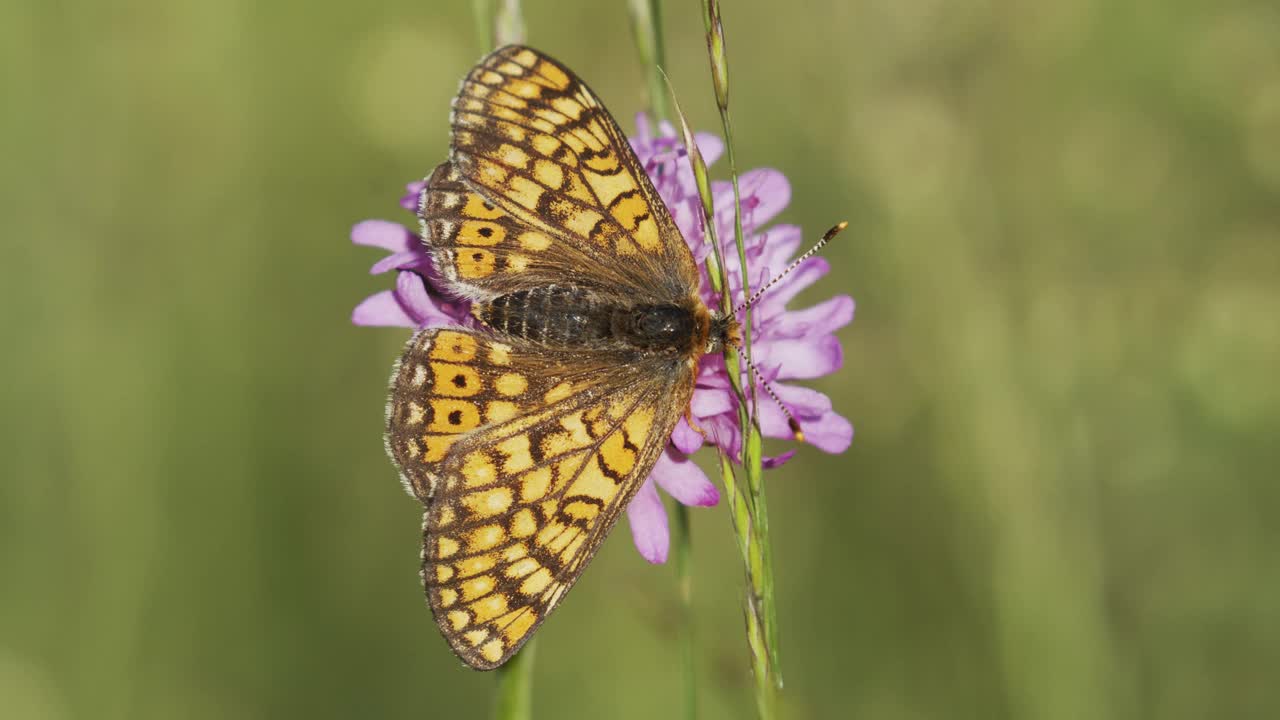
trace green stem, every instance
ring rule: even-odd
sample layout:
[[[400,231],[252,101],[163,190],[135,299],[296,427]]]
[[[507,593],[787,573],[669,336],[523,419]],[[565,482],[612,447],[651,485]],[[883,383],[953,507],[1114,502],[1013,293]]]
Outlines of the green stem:
[[[749,607],[744,610],[748,643],[753,659],[753,665],[758,668],[762,663],[768,665],[769,659],[764,630],[760,625],[761,613],[758,608]],[[769,673],[754,672],[755,688],[755,697],[758,716],[763,720],[771,720],[776,717],[777,689]]]
[[[520,0],[498,0],[498,7],[494,23],[494,45],[503,46],[511,44],[522,44],[525,40],[525,31]]]
[[[783,685],[778,653],[778,628],[776,613],[773,555],[767,508],[767,500],[763,485],[760,481],[762,470],[761,438],[757,428],[753,425],[753,432],[747,437],[747,445],[755,461],[748,467],[748,486],[753,484],[759,489],[752,493],[754,512],[754,529],[760,553],[760,565],[753,588],[761,605],[757,609],[763,620],[764,638],[769,655],[769,669],[772,676],[771,685],[780,690]]]
[[[734,198],[734,231],[735,245],[738,252],[742,285],[742,295],[744,300],[750,297],[750,281],[742,220],[740,188],[729,112],[727,104],[719,108]],[[752,309],[748,306],[744,311],[744,318],[742,327],[743,339],[743,355],[748,366],[751,361],[752,335]],[[750,385],[749,395],[751,400],[750,411],[754,417],[756,405],[756,389],[753,381]],[[752,487],[754,493],[759,491],[759,478],[761,473],[757,472]],[[759,439],[758,428],[752,423],[751,432]],[[761,457],[757,453],[754,457],[754,463],[758,465]],[[749,458],[744,456],[744,465],[750,466]]]
[[[734,527],[739,550],[744,567],[750,568],[751,547],[751,531],[753,515],[747,495],[741,491],[731,459],[727,454],[721,453],[718,458],[727,502]]]
[[[764,618],[769,610],[764,598],[771,597],[770,582],[765,573],[768,568],[767,555],[761,548],[767,548],[767,537],[761,537],[756,531],[756,494],[751,492],[751,484],[738,481],[732,459],[717,445],[722,478],[731,513],[734,529],[743,558],[748,584],[746,611],[753,616],[748,625],[748,643],[752,653],[752,666],[757,682],[757,703],[762,720],[772,720],[776,686],[771,670],[773,666],[766,643],[767,631],[755,631],[754,628],[767,628]],[[673,110],[680,122],[683,139],[690,161],[702,205],[704,231],[713,252],[707,257],[708,273],[713,288],[720,294],[722,312],[732,311],[729,282],[716,231],[714,203],[707,169],[677,98],[672,94]],[[728,377],[738,403],[739,420],[746,432],[753,426],[747,414],[748,403],[742,391],[740,374],[730,372]],[[727,368],[739,367],[738,354],[733,345],[725,344],[723,350]],[[745,432],[744,455],[751,453],[752,434]],[[760,465],[758,460],[754,465],[758,474]],[[751,471],[750,463],[744,469]]]
[[[628,7],[632,23],[633,37],[646,78],[648,89],[648,98],[650,109],[656,121],[668,120],[670,116],[666,90],[660,69],[665,66],[665,51],[660,0],[628,0]]]
[[[524,43],[525,31],[520,0],[473,0],[472,5],[476,36],[479,44],[486,51],[510,44]]]
[[[755,697],[758,716],[763,720],[772,720],[776,715],[776,686],[772,676],[767,670],[771,665],[760,605],[760,597],[755,590],[754,578],[759,578],[763,572],[763,559],[753,520],[754,515],[748,495],[742,491],[730,457],[721,452],[719,457],[722,477],[743,563],[747,570],[748,581],[750,585],[744,611],[747,639],[753,670]]]
[[[697,718],[698,692],[695,639],[693,617],[693,588],[691,568],[692,547],[688,508],[677,501],[674,505],[675,519],[673,537],[675,548],[674,559],[679,588],[681,618],[680,639],[683,674],[685,679],[684,688],[684,717],[688,720]]]
[[[536,638],[531,638],[515,656],[497,670],[498,684],[494,714],[495,720],[532,720],[532,688]]]
[[[748,583],[747,612],[748,643],[751,649],[757,692],[757,707],[761,718],[773,718],[776,702],[776,690],[782,686],[779,664],[773,562],[762,468],[762,443],[758,425],[755,421],[756,385],[751,380],[749,387],[750,404],[739,404],[739,416],[743,439],[742,464],[746,477],[748,502],[744,503],[751,513],[749,527],[744,530],[747,540],[745,557]],[[741,199],[729,103],[729,73],[725,38],[718,0],[701,0],[702,14],[714,89],[722,126],[734,197],[734,238],[738,255],[743,297],[750,297],[750,279],[742,220]],[[751,363],[752,335],[752,315],[749,306],[745,311],[743,326],[743,358],[749,367]],[[738,373],[730,372],[730,379],[736,381]],[[726,354],[726,363],[737,359]],[[734,361],[728,368],[741,367]]]
[[[764,623],[764,642],[769,651],[770,669],[775,677],[773,681],[780,687],[782,678],[778,672],[776,612],[774,602],[772,556],[765,492],[763,484],[762,441],[758,425],[754,420],[757,399],[755,382],[750,382],[748,394],[750,401],[749,406],[740,406],[739,418],[744,438],[742,461],[754,510],[753,527],[760,562],[753,565],[753,591],[760,606],[755,608]],[[734,197],[735,242],[739,260],[742,283],[742,294],[745,299],[751,294],[741,208],[741,201],[729,110],[727,103],[720,108],[720,113]],[[743,331],[743,359],[747,365],[751,365],[752,343],[752,312],[749,306],[744,312]],[[728,367],[739,367],[736,363]]]
[[[473,0],[472,5],[476,36],[479,46],[486,52],[495,47],[496,42],[494,17],[496,8],[496,0]]]

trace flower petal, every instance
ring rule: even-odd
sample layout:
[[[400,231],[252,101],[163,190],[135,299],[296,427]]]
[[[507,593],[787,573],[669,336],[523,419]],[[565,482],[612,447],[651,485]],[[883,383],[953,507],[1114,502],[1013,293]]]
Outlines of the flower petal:
[[[400,203],[401,207],[412,212],[417,212],[420,195],[422,190],[426,184],[425,179],[406,184],[406,189],[407,193],[401,198]]]
[[[755,343],[753,347],[753,361],[757,366],[778,368],[775,377],[786,379],[810,379],[820,377],[839,370],[844,362],[842,348],[835,335],[826,335],[815,338],[766,340]]]
[[[693,429],[688,423],[685,418],[681,417],[673,431],[671,441],[678,450],[686,455],[691,455],[703,446],[704,442],[702,435]]]
[[[651,126],[648,114],[644,112],[636,112],[635,121],[636,132],[634,136],[629,139],[632,144],[646,146],[652,141]]]
[[[777,225],[762,233],[757,233],[747,238],[747,251],[753,292],[776,273],[789,266],[802,240],[801,228],[794,225]],[[731,296],[743,300],[740,266],[737,260],[736,244],[733,236],[732,215],[730,211],[725,221],[727,225],[720,237],[725,255],[729,259],[728,266]],[[785,303],[769,303],[777,290],[776,286],[757,303],[755,315],[757,323],[762,322],[781,311]],[[704,283],[703,296],[706,301],[714,306],[718,305],[718,297],[710,288],[709,283]],[[783,285],[795,281],[789,276],[778,284]],[[728,190],[728,204],[731,209],[732,201],[731,190]]]
[[[799,419],[816,418],[828,412],[832,409],[830,398],[821,392],[809,387],[779,383],[775,383],[774,388],[779,397]]]
[[[833,412],[828,412],[817,420],[805,424],[805,439],[807,443],[827,453],[836,454],[844,452],[850,446],[854,433],[854,429],[847,419]]]
[[[704,388],[696,388],[691,401],[691,409],[694,417],[706,417],[732,411],[735,407],[733,398],[728,390]]]
[[[712,181],[711,189],[715,211],[716,228],[719,238],[726,248],[736,247],[734,235],[734,198],[731,181]]]
[[[720,157],[723,151],[724,147],[723,141],[716,135],[709,133],[695,133],[695,142],[703,158],[705,165],[710,166]]]
[[[838,295],[808,308],[788,311],[779,314],[776,321],[769,323],[765,336],[772,338],[806,338],[829,334],[851,322],[855,311],[855,301],[849,295]]]
[[[364,220],[352,227],[351,238],[354,244],[378,247],[394,252],[402,252],[410,250],[417,237],[401,225],[388,220]]]
[[[790,412],[800,423],[807,437],[811,427],[831,411],[830,399],[818,391],[805,387],[774,383],[774,390]],[[777,404],[772,402],[760,402],[757,411],[762,435],[767,437],[790,439],[793,435],[787,418]]]
[[[830,265],[825,259],[818,257],[811,257],[803,262],[784,279],[777,283],[758,303],[762,315],[769,316],[781,311],[797,294],[827,274],[830,269]]]
[[[807,387],[779,384],[774,385],[775,391],[800,423],[807,444],[829,453],[842,453],[851,443],[854,429],[846,419],[832,411],[830,399],[822,393]],[[771,403],[760,403],[758,414],[762,434],[768,437],[787,439],[793,437],[787,421],[779,408]]]
[[[425,254],[419,251],[406,251],[394,253],[384,258],[373,265],[370,270],[370,274],[380,274],[393,269],[408,269],[418,267],[427,261]]]
[[[667,516],[663,504],[652,479],[647,479],[626,509],[634,544],[641,555],[650,563],[659,564],[666,563],[669,547],[669,537]]]
[[[693,203],[668,201],[667,204],[672,216],[700,266],[702,265],[702,259],[710,252],[711,248],[704,240],[700,217],[700,210],[695,210]]]
[[[352,318],[353,324],[363,326],[377,326],[416,327],[417,323],[405,310],[401,304],[395,297],[393,291],[386,290],[368,297],[353,309]]]
[[[743,226],[748,232],[767,224],[789,204],[791,197],[791,189],[789,181],[780,171],[768,168],[759,168],[747,172],[740,176],[739,181],[740,192],[743,200]]]
[[[752,246],[758,251],[753,263],[762,268],[767,266],[780,271],[789,265],[803,241],[803,231],[799,226],[792,224],[780,224],[752,237]]]
[[[449,312],[449,306],[430,295],[424,279],[413,271],[401,271],[397,277],[395,296],[410,317],[414,319],[416,327],[427,327],[457,325],[460,320]]]
[[[699,132],[694,134],[695,142],[704,158],[705,165],[709,166],[719,158],[723,150],[723,143],[717,135],[711,133]],[[670,121],[661,121],[659,125],[658,139],[676,139],[676,147],[682,147],[682,138]],[[648,123],[645,123],[647,129]]]
[[[660,454],[651,474],[651,478],[669,494],[684,505],[707,507],[716,505],[719,501],[719,494],[717,489],[698,466],[687,458],[678,457],[669,449]]]
[[[700,420],[701,425],[713,442],[733,458],[739,458],[741,446],[740,428],[736,416],[731,417],[727,414],[722,414]]]
[[[395,295],[408,313],[418,321],[430,314],[435,309],[426,288],[424,279],[416,273],[409,271],[402,271],[397,273]]]
[[[780,467],[797,454],[795,450],[788,450],[777,456],[772,457],[766,456],[762,457],[762,469],[772,469]]]

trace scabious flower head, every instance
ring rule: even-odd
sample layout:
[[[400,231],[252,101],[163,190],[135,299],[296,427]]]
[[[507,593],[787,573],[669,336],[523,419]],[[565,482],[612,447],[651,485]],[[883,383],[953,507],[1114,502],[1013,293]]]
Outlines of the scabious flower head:
[[[785,308],[798,293],[830,271],[826,260],[814,256],[780,281],[753,307],[752,360],[800,423],[810,444],[827,452],[844,452],[854,433],[848,421],[833,411],[829,398],[817,391],[788,383],[828,375],[842,366],[842,350],[833,332],[851,321],[855,305],[851,297],[841,294],[800,311]],[[450,298],[439,290],[436,273],[418,235],[399,224],[383,220],[365,220],[352,228],[352,242],[383,248],[391,253],[371,267],[374,274],[397,270],[395,288],[371,295],[355,308],[351,320],[358,325],[415,327],[471,324],[467,302]],[[635,545],[643,557],[656,564],[666,561],[669,545],[667,517],[657,486],[685,505],[712,506],[720,500],[716,487],[688,456],[704,444],[704,437],[681,419],[670,444],[627,509]],[[679,227],[703,273],[703,300],[713,309],[720,301],[707,278],[706,257],[712,252],[702,229],[701,206],[688,157],[672,126],[663,122],[654,133],[646,116],[640,115],[631,145]],[[777,170],[757,169],[739,176],[745,242],[752,290],[789,265],[803,238],[795,225],[764,227],[790,201],[790,184]],[[731,457],[740,457],[743,437],[723,356],[702,356],[690,413],[709,441],[721,447]],[[742,298],[742,280],[734,236],[734,207],[731,183],[712,183],[717,228],[733,298]],[[762,392],[757,411],[762,432],[766,437],[792,438],[785,415]],[[713,163],[724,147],[714,135],[698,134],[695,139],[707,165]],[[414,182],[399,204],[407,210],[414,211],[423,182]],[[791,451],[765,461],[765,467],[778,467],[795,453]],[[756,380],[744,374],[743,383]]]

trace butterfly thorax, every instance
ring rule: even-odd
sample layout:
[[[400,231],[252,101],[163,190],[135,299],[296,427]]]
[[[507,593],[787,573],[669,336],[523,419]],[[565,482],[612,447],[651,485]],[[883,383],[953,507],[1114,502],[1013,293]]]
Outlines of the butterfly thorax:
[[[590,289],[566,285],[550,285],[501,295],[489,301],[473,303],[472,314],[488,327],[508,336],[560,347],[609,347],[690,358],[717,349],[736,336],[736,322],[713,317],[699,299],[692,297],[681,303],[625,302],[604,298]]]

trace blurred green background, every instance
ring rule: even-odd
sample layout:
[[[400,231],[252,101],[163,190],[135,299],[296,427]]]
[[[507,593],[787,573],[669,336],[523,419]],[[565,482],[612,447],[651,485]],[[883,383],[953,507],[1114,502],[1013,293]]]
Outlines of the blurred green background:
[[[846,216],[852,228],[827,251],[835,270],[802,301],[848,291],[860,302],[841,374],[816,383],[859,428],[851,450],[834,458],[810,449],[770,478],[788,718],[1280,718],[1280,486],[1280,10],[1273,3],[1134,0],[747,2],[724,5],[741,165],[783,169],[796,192],[781,220],[802,223],[811,236]],[[380,441],[386,374],[407,332],[350,326],[352,305],[389,282],[364,272],[380,254],[348,243],[349,226],[369,216],[412,221],[395,203],[404,186],[445,157],[448,103],[461,76],[479,56],[468,2],[6,2],[0,5],[2,192],[0,463],[0,711],[5,718],[486,717],[494,676],[464,670],[436,634],[416,579],[420,510],[400,489]],[[539,718],[671,717],[679,709],[673,570],[642,562],[621,528],[541,635],[534,698]],[[703,717],[743,718],[752,712],[735,555],[724,507],[693,514]],[[628,128],[645,95],[622,0],[527,3],[528,40],[584,74]],[[696,1],[667,2],[669,73],[698,128],[717,128]]]

